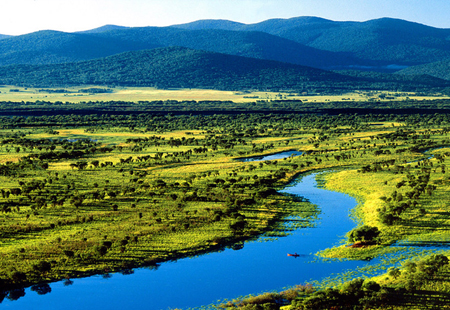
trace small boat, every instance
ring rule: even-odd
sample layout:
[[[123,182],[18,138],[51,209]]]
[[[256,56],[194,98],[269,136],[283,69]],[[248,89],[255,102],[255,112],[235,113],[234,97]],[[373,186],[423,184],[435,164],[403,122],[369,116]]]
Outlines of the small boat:
[[[296,258],[300,256],[300,255],[296,253],[292,254],[288,253],[287,256],[294,257]]]

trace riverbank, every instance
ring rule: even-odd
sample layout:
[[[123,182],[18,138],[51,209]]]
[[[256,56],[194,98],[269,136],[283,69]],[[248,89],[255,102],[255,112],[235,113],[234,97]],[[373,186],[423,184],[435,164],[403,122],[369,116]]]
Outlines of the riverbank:
[[[353,214],[362,224],[378,228],[381,232],[378,246],[373,246],[376,250],[397,242],[407,243],[412,242],[432,243],[447,240],[450,236],[446,228],[450,222],[441,212],[446,212],[445,197],[450,189],[450,185],[446,174],[445,167],[450,164],[450,160],[443,156],[450,149],[444,148],[432,151],[439,156],[435,158],[429,158],[421,162],[409,163],[375,172],[363,172],[359,169],[348,170],[326,175],[326,185],[328,189],[346,193],[358,198],[359,203]],[[326,255],[340,257],[350,257],[355,258],[354,249],[342,246],[339,250],[328,251]],[[400,215],[391,223],[382,216],[388,205],[394,205]]]

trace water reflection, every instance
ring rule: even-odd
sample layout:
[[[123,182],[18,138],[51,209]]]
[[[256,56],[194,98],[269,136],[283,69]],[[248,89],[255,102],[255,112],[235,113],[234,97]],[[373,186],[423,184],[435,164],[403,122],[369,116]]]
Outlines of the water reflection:
[[[7,292],[7,294],[6,298],[11,301],[15,301],[19,299],[20,298],[25,296],[25,289],[23,288],[18,288]]]
[[[39,295],[43,295],[47,294],[51,292],[51,287],[46,283],[41,283],[43,284],[32,285],[30,289],[35,292]]]
[[[69,279],[65,279],[63,282],[64,286],[68,286],[73,285],[74,282],[73,281]]]

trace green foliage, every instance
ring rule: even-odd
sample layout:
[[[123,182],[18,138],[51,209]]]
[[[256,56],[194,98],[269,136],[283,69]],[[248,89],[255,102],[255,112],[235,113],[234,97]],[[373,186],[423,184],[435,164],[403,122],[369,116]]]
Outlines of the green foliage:
[[[45,273],[51,270],[51,263],[50,263],[46,261],[39,261],[38,263],[33,265],[33,269],[38,272],[41,273]]]
[[[299,298],[292,303],[295,308],[304,310],[311,309],[369,309],[383,307],[393,301],[390,298],[390,294],[377,283],[371,280],[355,279],[345,283],[341,289],[337,289],[329,288],[317,291],[305,297]]]
[[[146,86],[162,88],[208,88],[229,90],[246,89],[286,89],[303,88],[306,83],[312,83],[316,85],[353,81],[354,79],[327,71],[289,64],[194,50],[178,47],[168,47],[159,49],[129,52],[101,59],[75,63],[39,66],[12,66],[0,67],[0,83],[11,85],[21,84],[31,86],[46,87],[72,85],[109,85],[132,86]]]
[[[447,215],[445,206],[435,202],[444,201],[449,182],[446,167],[450,154],[447,149],[435,150],[435,158],[412,163],[424,149],[448,145],[449,115],[435,113],[435,108],[448,109],[448,101],[380,103],[378,108],[388,110],[387,114],[344,114],[347,104],[316,103],[299,106],[299,102],[267,102],[254,105],[268,113],[207,114],[218,107],[231,112],[236,106],[229,102],[183,102],[171,101],[132,103],[125,102],[70,104],[39,103],[35,106],[28,104],[0,103],[4,111],[29,111],[44,108],[51,112],[47,116],[1,117],[0,134],[0,195],[1,237],[5,242],[0,285],[9,289],[19,284],[25,285],[72,276],[123,270],[230,247],[238,250],[245,241],[259,236],[280,237],[297,228],[310,226],[318,210],[298,197],[282,196],[276,192],[299,173],[317,169],[354,168],[361,188],[366,179],[376,178],[375,184],[384,190],[377,202],[381,209],[373,208],[375,226],[363,226],[349,233],[350,241],[368,243],[380,239],[377,249],[385,247],[384,241],[407,239],[413,234],[419,239],[425,231],[430,237],[437,230],[445,236]],[[293,300],[293,304],[329,308],[337,303],[343,307],[381,307],[392,301],[389,296],[401,293],[379,282],[356,280],[341,287],[315,293],[312,287],[297,288],[252,299],[240,306],[255,309],[278,309],[284,300]],[[402,269],[389,269],[388,278],[413,293],[434,281],[447,266],[446,257],[436,256],[422,262],[411,262]],[[302,155],[273,161],[243,162],[232,159],[296,149],[302,151]],[[376,256],[376,250],[347,247],[357,259]],[[374,214],[384,213],[397,217],[397,221],[390,226],[383,225]],[[377,104],[355,104],[357,111],[377,111]],[[174,108],[179,114],[153,114],[147,112],[156,109]],[[290,109],[319,112],[330,111],[337,115],[292,113]],[[295,223],[283,222],[288,216],[299,216]],[[36,292],[46,293],[46,287],[35,287]],[[182,114],[195,108],[202,112]],[[427,106],[421,115],[415,109]]]
[[[418,75],[426,76],[430,76],[443,79],[450,80],[450,75],[448,71],[448,68],[450,64],[450,60],[443,60],[439,61],[426,64],[414,66],[401,70],[398,74],[404,75],[408,76],[411,75],[420,76]],[[448,94],[448,88],[446,92]]]
[[[351,231],[348,238],[350,242],[364,242],[368,243],[373,242],[377,242],[377,239],[380,233],[379,229],[376,227],[372,227],[365,225]]]

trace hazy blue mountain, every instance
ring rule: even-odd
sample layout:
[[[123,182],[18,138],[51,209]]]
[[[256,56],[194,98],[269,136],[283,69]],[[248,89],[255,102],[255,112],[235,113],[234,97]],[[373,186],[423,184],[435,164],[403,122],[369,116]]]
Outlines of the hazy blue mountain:
[[[121,29],[125,29],[129,28],[129,27],[114,25],[105,25],[94,29],[83,31],[79,31],[75,33],[83,33],[87,34],[92,33],[99,33],[108,31]]]
[[[42,31],[20,36],[4,38],[0,47],[0,66],[15,64],[43,64],[73,62],[105,57],[129,51],[145,50],[162,47],[179,46],[194,49],[262,59],[273,60],[331,70],[350,69],[384,71],[395,71],[411,66],[450,59],[450,29],[440,29],[402,20],[385,18],[362,22],[338,22],[315,17],[297,17],[289,19],[273,19],[250,25],[224,20],[202,20],[187,24],[168,27],[127,27],[108,25],[85,32],[71,33],[52,31]]]
[[[2,40],[0,47],[0,65],[21,64],[42,64],[61,63],[78,61],[103,57],[123,52],[128,50],[122,43],[110,38],[106,38],[89,34],[68,33],[55,31],[46,30],[13,37]]]
[[[343,76],[335,73],[318,69],[279,62],[201,51],[180,47],[168,47],[149,50],[128,52],[100,59],[74,63],[46,65],[17,65],[0,67],[0,83],[4,84],[36,86],[58,86],[90,84],[105,85],[154,86],[163,88],[174,87],[229,89],[260,89],[301,88],[312,83],[319,85],[328,84],[335,86],[341,82],[346,83],[353,82],[355,78]]]
[[[381,62],[385,65],[404,66],[427,63],[442,60],[450,57],[450,29],[441,29],[399,19],[385,18],[377,19],[364,22],[337,22],[315,17],[298,17],[289,19],[272,19],[255,24],[243,25],[239,27],[233,26],[233,30],[248,31],[261,31],[292,40],[308,46],[327,51],[350,53],[353,57],[361,59],[368,59]],[[201,24],[205,30],[209,24],[217,25],[210,21],[202,23],[194,22],[198,29]],[[223,25],[222,29],[227,29],[227,23],[222,21],[219,25]],[[191,24],[179,25],[176,27],[190,27]]]
[[[12,36],[0,34],[0,40],[5,39],[10,37]]]
[[[421,65],[410,67],[396,73],[399,75],[420,75],[424,74],[443,79],[450,80],[450,59],[437,62]]]
[[[173,27],[185,29],[190,30],[216,29],[237,31],[241,31],[246,25],[242,23],[226,20],[221,20],[208,19],[204,20],[200,20],[185,24],[174,25]]]
[[[231,31],[214,29],[198,30],[188,30],[171,27],[150,27],[122,28],[118,27],[112,30],[77,33],[68,33],[52,31],[42,31],[6,39],[2,43],[0,47],[0,65],[19,64],[40,64],[72,62],[104,57],[128,51],[143,50],[160,47],[179,46],[240,56],[280,61],[302,65],[331,69],[345,67],[352,65],[364,65],[368,62],[359,60],[345,53],[338,53],[323,51],[300,44],[296,42],[261,32],[253,32]]]
[[[281,33],[285,31],[289,31],[296,27],[308,25],[309,26],[327,23],[332,24],[336,23],[333,21],[317,17],[303,16],[287,19],[270,19],[259,23],[251,24],[247,24],[226,20],[216,20],[212,19],[200,20],[188,23],[176,25],[172,26],[178,28],[194,30],[209,29],[235,30],[238,31],[260,31],[274,34]]]

